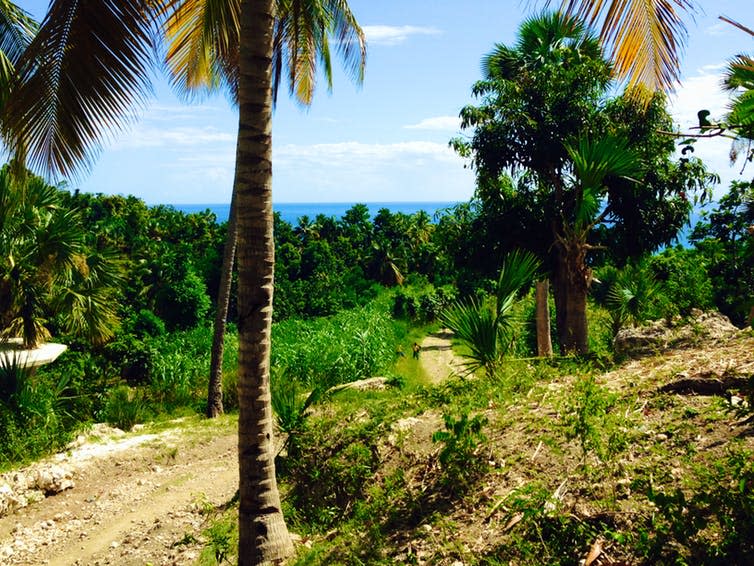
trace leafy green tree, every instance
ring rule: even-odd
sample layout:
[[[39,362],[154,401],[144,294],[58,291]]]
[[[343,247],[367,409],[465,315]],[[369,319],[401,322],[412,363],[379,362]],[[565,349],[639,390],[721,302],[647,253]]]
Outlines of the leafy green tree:
[[[452,140],[460,154],[471,158],[477,173],[477,194],[482,204],[492,203],[493,214],[482,213],[482,233],[492,239],[491,252],[499,255],[508,247],[524,247],[547,259],[546,265],[553,277],[557,327],[561,351],[587,351],[586,294],[592,281],[587,255],[620,234],[623,245],[613,250],[624,257],[654,248],[676,235],[671,229],[655,230],[664,223],[652,220],[652,213],[659,210],[672,227],[681,225],[691,208],[686,194],[704,187],[707,180],[702,165],[694,159],[671,165],[672,140],[660,140],[652,127],[669,119],[659,97],[646,106],[627,99],[607,100],[611,69],[603,58],[598,42],[580,22],[558,14],[546,14],[523,22],[515,48],[499,45],[482,61],[485,78],[474,86],[473,93],[482,98],[482,105],[465,107],[461,112],[464,127],[474,128],[471,139]],[[643,159],[656,170],[647,182],[635,182],[643,174],[635,164]],[[646,154],[627,150],[649,142]],[[494,232],[504,225],[507,231],[494,238]],[[631,239],[624,224],[634,231]],[[651,125],[638,126],[644,119]],[[494,226],[492,219],[503,221]]]
[[[735,323],[741,325],[747,321],[751,324],[751,310],[754,304],[754,236],[750,227],[754,224],[754,183],[733,182],[730,187],[728,193],[721,197],[715,209],[699,222],[692,234],[691,239],[707,263],[709,275],[711,279],[715,305]]]
[[[94,344],[102,343],[112,337],[118,321],[115,305],[120,278],[119,263],[109,250],[93,251],[86,247],[84,229],[77,211],[62,206],[61,191],[33,175],[26,174],[21,177],[12,174],[8,165],[0,170],[0,314],[1,331],[5,337],[20,335],[26,348],[34,348],[51,336],[49,329],[53,317],[58,315],[63,330],[86,337]]]

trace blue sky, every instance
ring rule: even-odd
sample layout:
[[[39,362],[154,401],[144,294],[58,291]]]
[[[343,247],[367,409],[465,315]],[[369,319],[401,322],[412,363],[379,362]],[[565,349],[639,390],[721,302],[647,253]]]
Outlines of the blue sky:
[[[474,191],[474,175],[448,147],[448,140],[458,134],[458,111],[471,101],[470,86],[480,78],[479,61],[497,42],[512,44],[520,21],[541,3],[504,0],[350,0],[350,5],[368,38],[368,55],[365,82],[358,88],[336,68],[332,94],[322,84],[310,109],[302,109],[281,92],[273,123],[273,195],[277,202],[466,201]],[[150,203],[229,203],[232,185],[237,114],[220,94],[189,105],[177,99],[162,79],[155,81],[155,96],[131,128],[118,134],[106,146],[89,175],[69,184],[84,191],[135,195]],[[727,59],[739,52],[754,52],[754,39],[717,19],[722,14],[753,27],[751,0],[700,0],[701,13],[688,23],[689,37],[683,57],[683,82],[672,99],[674,117],[683,128],[695,125],[697,110],[707,107],[715,117],[725,113],[726,97],[718,87],[721,69]],[[729,140],[705,140],[697,144],[697,152],[723,179],[723,188],[740,175],[741,163],[731,168],[728,160]],[[46,0],[19,0],[21,6],[40,19],[47,6]],[[754,172],[750,166],[741,178],[750,180]]]

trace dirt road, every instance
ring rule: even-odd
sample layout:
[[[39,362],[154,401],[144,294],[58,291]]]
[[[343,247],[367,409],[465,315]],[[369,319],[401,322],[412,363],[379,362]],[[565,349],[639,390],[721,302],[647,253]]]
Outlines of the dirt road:
[[[129,566],[189,564],[198,556],[200,546],[196,543],[210,508],[227,502],[234,496],[238,481],[235,421],[225,418],[218,422],[192,422],[186,429],[172,428],[156,434],[132,434],[98,443],[88,443],[55,459],[54,465],[72,469],[74,487],[19,510],[0,519],[0,563],[4,565],[98,566],[110,565]]]
[[[435,384],[447,379],[450,374],[463,374],[464,370],[461,359],[453,353],[451,345],[452,332],[446,330],[441,330],[425,337],[421,344],[420,363],[425,374],[431,383]]]

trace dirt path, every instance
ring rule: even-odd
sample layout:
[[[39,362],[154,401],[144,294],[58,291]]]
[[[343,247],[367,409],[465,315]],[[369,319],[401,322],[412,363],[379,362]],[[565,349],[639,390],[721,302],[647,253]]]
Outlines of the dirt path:
[[[436,384],[446,379],[452,374],[458,374],[463,372],[463,360],[453,353],[451,344],[452,334],[450,331],[444,329],[429,335],[421,342],[420,364],[425,374],[431,383]]]
[[[229,502],[236,491],[238,480],[235,421],[223,419],[218,422],[196,422],[185,428],[175,428],[156,434],[127,436],[101,444],[87,444],[57,458],[56,464],[73,468],[74,487],[17,511],[0,519],[0,565],[93,566],[116,565],[130,566],[191,564],[198,555],[200,547],[197,542],[209,508]]]
[[[235,494],[238,483],[236,422],[232,417],[213,421],[190,419],[173,423],[169,429],[148,434],[144,431],[127,434],[111,429],[98,429],[90,439],[80,439],[77,447],[19,472],[31,477],[37,469],[63,468],[73,482],[73,487],[0,517],[0,565],[5,566],[105,566],[184,565],[193,563],[201,550],[200,538],[202,529],[206,526],[208,510],[227,503]],[[421,344],[420,365],[431,383],[438,383],[460,369],[460,360],[452,353],[450,332],[442,331],[426,337]],[[5,474],[6,482],[18,473]]]

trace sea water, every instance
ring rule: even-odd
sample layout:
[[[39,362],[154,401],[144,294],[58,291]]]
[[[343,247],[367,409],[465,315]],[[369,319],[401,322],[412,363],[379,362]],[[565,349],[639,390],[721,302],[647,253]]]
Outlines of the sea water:
[[[351,202],[345,203],[273,203],[273,212],[279,212],[283,220],[295,226],[298,222],[300,217],[307,216],[313,221],[317,215],[332,216],[339,219],[351,208],[357,203]],[[437,212],[457,204],[456,202],[447,202],[438,201],[434,202],[372,202],[364,203],[368,208],[371,216],[374,217],[380,209],[385,208],[394,213],[413,214],[423,209],[432,219]],[[230,204],[176,204],[171,206],[180,211],[187,213],[196,213],[208,210],[215,214],[218,222],[227,221],[229,214]]]

